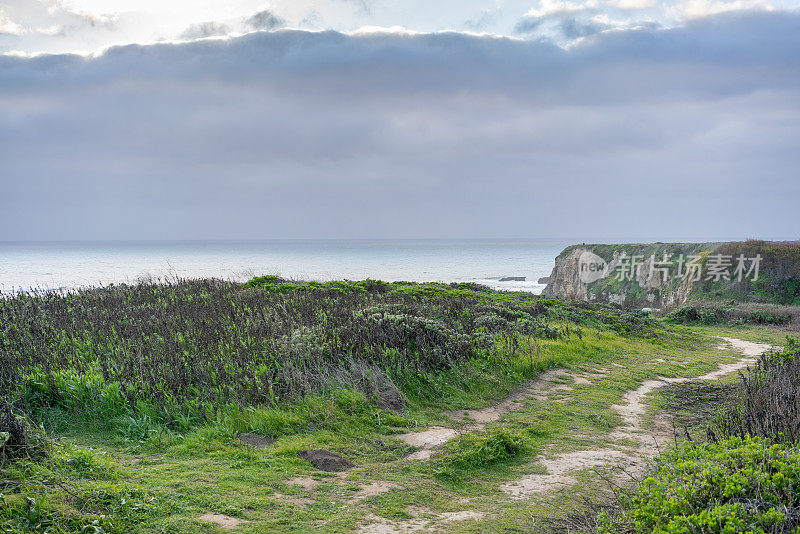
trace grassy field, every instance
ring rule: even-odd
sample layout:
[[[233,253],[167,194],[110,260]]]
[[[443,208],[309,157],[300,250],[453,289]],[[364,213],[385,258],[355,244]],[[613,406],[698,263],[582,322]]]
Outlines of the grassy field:
[[[233,525],[237,532],[360,532],[424,531],[481,532],[535,531],[541,520],[575,504],[576,490],[588,499],[608,492],[607,478],[620,480],[610,464],[573,469],[567,482],[518,499],[507,488],[546,469],[542,460],[583,450],[635,451],[645,442],[638,432],[622,438],[616,434],[628,424],[615,406],[625,403],[625,395],[653,377],[697,377],[741,356],[720,344],[719,335],[780,345],[784,333],[764,327],[671,326],[613,306],[565,302],[518,294],[496,293],[477,286],[375,282],[308,284],[263,277],[245,286],[208,281],[112,288],[65,295],[20,296],[0,301],[4,363],[1,378],[9,409],[43,430],[49,443],[49,456],[34,460],[2,460],[0,525],[8,532],[214,532]],[[429,427],[455,428],[455,436],[424,461],[407,458],[414,448],[401,437]],[[533,384],[542,387],[496,419],[479,426],[456,410],[478,409],[498,403],[514,390]],[[337,473],[319,471],[297,453],[322,448],[349,458],[356,467]],[[648,396],[641,435],[656,427],[662,396]],[[274,442],[256,449],[236,437],[251,432]],[[565,369],[545,382],[534,382],[547,368]]]

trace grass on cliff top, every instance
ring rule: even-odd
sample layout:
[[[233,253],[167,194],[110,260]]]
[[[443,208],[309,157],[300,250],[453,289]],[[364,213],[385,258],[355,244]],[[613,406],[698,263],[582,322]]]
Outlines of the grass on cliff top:
[[[179,431],[214,417],[217,411],[251,405],[280,404],[323,391],[344,388],[359,391],[381,409],[402,408],[406,402],[447,398],[447,388],[466,389],[488,369],[504,369],[503,360],[514,355],[520,335],[546,340],[580,335],[581,328],[594,327],[640,338],[659,337],[665,329],[644,315],[609,305],[564,302],[517,293],[497,293],[473,284],[437,284],[385,283],[380,281],[313,283],[259,277],[244,285],[211,280],[109,287],[67,293],[51,292],[0,299],[0,346],[7,360],[0,370],[0,386],[31,411],[53,407],[89,414],[106,421],[121,417],[145,417]]]
[[[501,532],[542,508],[541,502],[506,505],[497,486],[535,468],[526,463],[540,451],[577,449],[590,440],[601,445],[620,418],[609,406],[619,402],[624,392],[649,377],[700,374],[712,369],[720,357],[715,340],[615,307],[437,284],[379,284],[378,288],[352,282],[300,288],[249,287],[215,282],[191,282],[164,286],[117,287],[75,294],[26,297],[2,301],[3,348],[20,366],[3,372],[23,378],[14,390],[18,404],[56,440],[49,459],[37,462],[20,461],[3,465],[0,525],[8,531],[95,532],[212,532],[212,527],[198,518],[208,511],[242,519],[241,532],[351,532],[370,514],[392,520],[469,509],[489,514],[484,521],[447,524],[446,530]],[[543,403],[533,400],[477,435],[464,433],[428,462],[404,460],[411,449],[393,435],[433,424],[462,428],[446,411],[485,406],[501,399],[525,380],[554,365],[590,372],[608,368],[609,376],[590,385],[569,382],[572,393]],[[263,382],[273,388],[243,390],[235,381],[251,372],[268,374],[277,361],[302,384],[319,380],[320,388],[279,389],[281,382]],[[341,477],[319,471],[296,455],[299,450],[320,448],[339,452],[357,465]],[[359,488],[377,480],[390,482],[402,488],[354,501]],[[235,439],[240,432],[253,432],[276,440],[268,449],[254,450]],[[190,364],[226,361],[205,367],[205,373],[182,375]],[[176,377],[149,374],[144,365],[168,368]],[[347,335],[358,330],[362,345],[347,344]],[[447,351],[467,345],[463,357]],[[299,283],[272,279],[268,286]],[[597,480],[581,473],[589,489]],[[329,365],[323,376],[314,362]],[[559,492],[553,502],[570,497]]]
[[[547,402],[525,401],[523,408],[478,435],[464,434],[429,461],[414,462],[403,459],[412,449],[392,436],[397,432],[434,423],[459,428],[460,422],[450,418],[443,409],[479,407],[496,401],[518,382],[511,374],[486,373],[499,385],[495,399],[466,389],[439,405],[412,406],[402,414],[376,410],[362,394],[349,390],[275,406],[263,406],[233,413],[221,413],[218,418],[180,433],[162,429],[137,438],[53,410],[50,435],[59,437],[50,460],[37,463],[17,463],[4,468],[6,515],[20,517],[14,510],[35,498],[37,505],[29,514],[70,533],[94,524],[106,532],[211,532],[211,527],[198,518],[209,511],[247,520],[237,530],[243,532],[353,532],[369,513],[391,520],[405,520],[422,510],[433,515],[467,509],[489,513],[486,522],[445,525],[452,531],[502,532],[526,514],[542,512],[542,502],[509,503],[498,494],[499,485],[536,469],[525,462],[555,445],[560,450],[572,450],[591,442],[600,447],[620,420],[610,405],[620,402],[623,393],[654,373],[666,376],[705,372],[715,365],[709,352],[714,343],[679,334],[657,341],[638,341],[611,331],[585,328],[581,338],[541,340],[541,352],[529,352],[524,342],[508,362],[521,376],[533,361],[541,366],[558,365],[580,371],[610,370],[609,377],[593,385],[577,384],[567,377],[563,383],[574,389]],[[297,456],[297,451],[317,448],[332,450],[352,460],[357,466],[342,477],[318,471]],[[243,431],[277,435],[274,445],[258,451],[238,442],[236,434]],[[402,488],[354,502],[356,491],[376,480],[390,482]],[[311,491],[294,482],[299,477],[308,477],[317,485]],[[596,479],[580,475],[589,488],[597,485]],[[671,360],[650,366],[657,358],[669,355]],[[569,495],[560,493],[552,499],[569,499]],[[511,441],[511,447],[493,447]]]

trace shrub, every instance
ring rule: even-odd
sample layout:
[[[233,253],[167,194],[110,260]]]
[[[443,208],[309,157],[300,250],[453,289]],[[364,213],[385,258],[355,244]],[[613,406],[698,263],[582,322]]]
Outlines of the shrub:
[[[47,443],[41,430],[32,426],[25,417],[11,406],[7,401],[0,399],[0,467],[7,462],[22,459],[38,460],[47,454]]]
[[[708,325],[720,323],[724,315],[719,307],[714,306],[702,305],[695,303],[690,303],[681,306],[668,314],[667,319],[673,322],[686,324],[699,323]]]
[[[733,325],[746,324],[775,325],[788,325],[798,313],[797,308],[790,308],[770,305],[748,304],[728,304],[697,302],[693,302],[682,305],[668,314],[667,319],[672,322],[684,324],[698,323],[708,325],[724,323]]]
[[[394,379],[415,372],[446,369],[465,363],[477,350],[488,347],[487,339],[477,336],[467,309],[478,301],[442,285],[447,294],[422,300],[393,292],[383,282],[289,283],[274,277],[258,277],[246,285],[207,280],[111,287],[68,293],[51,292],[0,299],[0,351],[9,358],[0,369],[0,387],[11,392],[23,385],[23,392],[31,404],[84,412],[105,420],[128,415],[142,401],[168,412],[174,407],[196,407],[188,411],[202,415],[210,402],[216,406],[229,402],[256,404],[294,398],[346,381],[351,370],[361,370],[352,385],[366,388],[364,394],[381,396],[395,406],[400,396]],[[365,378],[367,373],[377,377],[378,382]]]
[[[440,461],[441,471],[446,474],[453,469],[460,469],[483,468],[498,462],[511,460],[525,452],[527,448],[525,437],[501,427],[487,432],[467,434],[449,442]]]
[[[738,403],[722,411],[713,423],[712,427],[725,436],[735,436],[744,437],[748,435],[760,436],[779,442],[795,443],[800,439],[800,346],[795,339],[787,337],[786,345],[782,351],[763,354],[747,375],[742,374],[741,397]]]
[[[130,439],[145,435],[162,422],[184,431],[192,422],[213,419],[222,406],[270,405],[337,388],[355,388],[385,409],[402,409],[406,397],[421,398],[439,392],[434,386],[444,371],[465,372],[496,361],[499,351],[515,352],[517,336],[557,338],[581,332],[562,323],[571,322],[616,330],[625,335],[656,335],[658,323],[614,306],[543,299],[528,294],[495,292],[473,284],[452,284],[367,281],[304,282],[263,275],[243,284],[211,280],[179,280],[162,283],[147,282],[75,291],[8,295],[0,299],[0,352],[5,357],[0,369],[0,389],[24,400],[39,416],[55,408],[109,422],[116,421]]]
[[[797,532],[800,527],[800,453],[796,447],[783,444],[773,444],[768,440],[755,437],[735,438],[720,442],[697,444],[689,441],[658,458],[655,472],[634,489],[623,493],[620,498],[621,509],[615,514],[601,516],[600,533],[728,533],[741,532],[764,533]]]

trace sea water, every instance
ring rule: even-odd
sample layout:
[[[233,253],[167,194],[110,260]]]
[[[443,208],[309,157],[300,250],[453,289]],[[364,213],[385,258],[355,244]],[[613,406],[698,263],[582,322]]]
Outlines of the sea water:
[[[324,281],[340,279],[359,280],[367,278],[395,281],[477,282],[498,289],[540,293],[544,287],[537,279],[550,275],[556,255],[570,243],[556,240],[313,240],[233,241],[0,243],[0,291],[6,292],[35,289],[76,288],[121,283],[132,283],[144,278],[215,278],[242,281],[255,275],[272,274],[291,279]],[[499,281],[505,277],[525,277],[525,281]]]

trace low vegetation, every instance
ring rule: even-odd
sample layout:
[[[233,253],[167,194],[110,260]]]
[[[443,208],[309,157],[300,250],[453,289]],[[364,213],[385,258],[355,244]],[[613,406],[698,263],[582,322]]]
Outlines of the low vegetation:
[[[606,305],[574,305],[517,294],[498,294],[472,284],[390,284],[378,281],[317,283],[285,281],[275,277],[258,277],[243,285],[212,280],[117,286],[67,293],[51,292],[0,299],[0,349],[5,356],[0,372],[0,386],[25,408],[45,418],[54,409],[133,426],[154,422],[179,431],[242,407],[285,404],[312,394],[343,388],[360,392],[380,409],[400,409],[408,399],[441,398],[444,388],[471,387],[468,383],[488,365],[497,366],[516,352],[521,337],[559,338],[581,335],[581,326],[597,326],[633,336],[658,336],[659,326],[645,316]],[[542,370],[531,361],[530,374]]]
[[[800,307],[793,307],[770,305],[746,304],[731,302],[727,303],[713,302],[699,302],[693,301],[680,306],[667,315],[667,319],[672,322],[684,324],[723,325],[736,326],[748,324],[761,325],[773,325],[787,327],[800,320]]]
[[[754,292],[758,300],[781,305],[800,306],[800,242],[771,242],[756,240],[749,240],[742,242],[732,242],[723,244],[717,252],[735,258],[740,256],[751,257],[761,256],[762,260],[758,279],[750,284],[745,280],[727,285],[705,280],[696,293],[714,299],[734,299],[738,301],[755,300],[751,297]]]
[[[658,458],[654,472],[642,481],[635,491],[621,495],[621,511],[609,517],[601,518],[601,525],[598,531],[604,533],[679,533],[732,532],[772,533],[797,532],[800,528],[800,473],[797,468],[800,463],[800,451],[794,446],[779,444],[757,437],[748,436],[744,438],[732,438],[717,442],[696,443],[689,441]]]
[[[764,354],[750,370],[748,374],[742,376],[739,401],[724,409],[711,425],[722,435],[739,437],[756,436],[763,437],[771,441],[792,444],[800,443],[800,346],[794,338],[787,338],[786,344],[783,350]]]
[[[235,518],[246,514],[240,506],[219,504],[231,497],[223,486],[214,502],[175,494],[174,486],[185,483],[188,471],[218,464],[247,482],[250,508],[271,510],[267,523],[275,530],[302,531],[302,525],[331,519],[330,509],[310,507],[302,512],[275,509],[275,486],[290,495],[298,490],[285,488],[282,474],[305,465],[296,453],[307,448],[324,448],[359,457],[373,466],[402,458],[409,448],[388,436],[446,419],[445,410],[477,406],[500,397],[548,367],[599,357],[609,358],[623,345],[664,343],[680,337],[646,315],[614,305],[570,302],[518,293],[495,292],[474,284],[422,284],[376,281],[315,283],[260,276],[245,284],[206,280],[150,282],[77,291],[6,295],[0,302],[0,387],[6,394],[0,415],[4,467],[0,483],[0,530],[7,532],[185,532],[199,529],[197,516],[186,518],[186,508],[216,509]],[[522,421],[461,436],[428,463],[394,475],[441,481],[445,488],[534,454],[541,436]],[[132,477],[130,472],[147,472],[148,456],[165,454],[182,465],[181,471],[146,479]],[[263,455],[237,445],[236,435],[250,432],[276,443]],[[347,511],[329,525],[331,530],[352,530],[357,512]],[[136,468],[105,459],[109,450],[127,458],[136,453]],[[375,508],[386,517],[403,517],[402,505]],[[80,449],[69,446],[73,439],[85,444]],[[66,443],[51,437],[69,435]]]
[[[199,518],[210,511],[239,521],[243,531],[298,532],[350,532],[370,514],[381,521],[416,521],[419,507],[448,514],[459,501],[498,507],[497,486],[519,477],[535,456],[555,446],[575,450],[588,438],[596,448],[621,421],[612,406],[644,380],[657,376],[697,376],[715,368],[722,355],[696,317],[660,322],[643,313],[608,304],[566,301],[492,290],[473,284],[421,284],[377,281],[314,283],[267,276],[242,284],[204,280],[113,286],[82,291],[8,295],[0,300],[0,386],[5,394],[0,406],[0,532],[100,533],[157,532],[209,532],[212,527]],[[746,526],[756,532],[785,532],[797,527],[797,504],[784,493],[800,491],[792,462],[796,462],[798,347],[788,340],[780,353],[766,355],[739,386],[675,384],[671,398],[678,411],[694,414],[696,429],[713,419],[709,442],[697,437],[663,456],[648,481],[623,493],[621,504],[591,519],[606,532],[721,532]],[[483,408],[553,365],[581,370],[555,379],[545,401],[521,402],[500,420],[481,425],[462,420],[448,411]],[[452,438],[425,461],[407,461],[411,448],[397,434],[435,425],[449,427]],[[358,466],[344,477],[316,471],[297,453],[321,448],[342,454]],[[497,533],[523,523],[528,510],[515,501],[489,520]],[[358,493],[379,478],[384,488],[402,488],[357,500]],[[683,392],[702,391],[708,407],[704,412],[684,401]],[[269,445],[263,450],[240,442],[243,433]],[[554,494],[557,503],[569,502],[574,493]],[[725,328],[749,330],[726,321]]]
[[[485,468],[500,462],[505,462],[517,458],[529,448],[527,439],[520,433],[502,427],[490,431],[466,434],[450,442],[438,460],[437,473],[445,477],[457,477],[460,471],[478,468]],[[536,434],[536,429],[528,429],[528,432]]]
[[[620,493],[616,510],[600,514],[598,533],[677,533],[734,532],[771,533],[800,532],[800,412],[797,407],[800,396],[800,345],[792,338],[787,338],[784,349],[765,354],[742,376],[740,385],[715,385],[685,384],[673,386],[667,402],[674,408],[687,408],[692,402],[678,399],[689,398],[701,406],[707,406],[709,399],[716,402],[718,413],[705,424],[706,440],[690,438],[681,445],[657,458],[655,470],[638,485]]]

